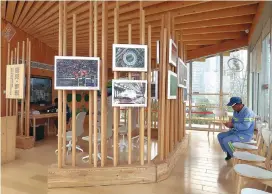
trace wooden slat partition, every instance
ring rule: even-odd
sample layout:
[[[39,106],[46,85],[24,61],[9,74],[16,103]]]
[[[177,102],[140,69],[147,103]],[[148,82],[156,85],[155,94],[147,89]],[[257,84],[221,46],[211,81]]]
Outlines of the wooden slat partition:
[[[104,167],[106,163],[107,157],[107,139],[106,141],[107,135],[107,85],[108,78],[107,74],[108,70],[107,63],[107,49],[108,51],[107,44],[107,35],[108,29],[107,31],[108,11],[108,2],[104,1],[103,0],[102,7],[102,46],[101,50],[102,52],[101,54],[102,58],[101,77],[102,75],[101,84],[101,134],[101,167]]]
[[[92,138],[93,122],[93,91],[90,90],[89,93],[89,164],[92,164],[92,146],[93,142]],[[90,57],[93,56],[93,3],[94,2],[90,1],[89,6],[89,55]]]
[[[148,85],[148,99],[147,120],[147,126],[148,144],[148,164],[152,163],[151,162],[151,121],[152,104],[151,93],[151,45],[151,25],[149,25],[148,28],[148,74],[147,72],[148,79],[147,77]]]
[[[132,138],[131,140],[132,136],[131,137],[132,129],[132,109],[130,106],[128,109],[128,126],[127,124],[128,128],[128,164],[131,164],[132,156]],[[132,44],[132,26],[130,23],[128,26],[128,44]],[[129,79],[133,78],[131,76],[131,72],[129,72],[128,75],[128,79]],[[133,119],[135,119],[134,117]]]
[[[93,102],[94,104],[94,167],[97,167],[97,155],[98,151],[97,134],[97,92],[95,89],[94,94]],[[98,27],[98,8],[97,1],[92,2],[94,3],[94,57],[96,57],[98,56],[97,52],[98,54],[98,33],[97,29]]]
[[[67,94],[66,90],[63,90],[63,117],[62,115],[63,121],[63,149],[62,153],[63,165],[67,164],[66,163],[66,118],[66,112]],[[63,56],[66,56],[67,54],[67,2],[63,2],[64,6],[63,4]]]
[[[12,115],[15,115],[16,113],[16,99],[12,99]],[[13,59],[13,64],[16,64],[17,54],[17,49],[15,46],[14,51],[14,55],[12,61]],[[16,136],[17,134],[17,127],[16,129]]]
[[[75,167],[76,165],[76,90],[72,90],[72,166]],[[73,40],[72,38],[73,44],[73,56],[76,56],[76,14],[73,14]]]
[[[62,108],[62,91],[60,90],[58,90],[58,168],[62,168],[63,164],[62,163],[62,139],[63,135],[62,130],[62,121],[63,123],[62,115],[63,117]],[[63,2],[59,2],[59,48],[58,55],[61,56],[62,56],[62,54],[63,48],[62,50],[63,42]]]
[[[118,137],[119,133],[118,128],[119,128],[118,124],[118,120],[120,117],[118,118],[118,109],[119,108],[115,107],[113,109],[114,114],[113,112],[114,130],[114,140],[113,161],[113,165],[116,167],[118,164],[118,142],[119,144]],[[114,10],[114,44],[117,44],[118,42],[118,30],[119,14],[119,10],[118,5]],[[118,74],[115,70],[114,75],[114,79],[116,79],[118,78]]]

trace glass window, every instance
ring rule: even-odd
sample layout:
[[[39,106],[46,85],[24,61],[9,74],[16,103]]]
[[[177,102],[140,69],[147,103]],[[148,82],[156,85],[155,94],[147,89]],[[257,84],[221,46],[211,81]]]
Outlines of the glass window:
[[[228,101],[230,97],[235,96],[241,97],[244,104],[248,103],[247,102],[247,60],[248,54],[247,49],[243,49],[234,52],[230,52],[229,55],[224,55],[223,58],[223,87],[222,89],[224,94],[230,94],[227,96],[224,95],[223,102],[225,105],[227,100]]]
[[[220,91],[220,56],[214,56],[205,59],[202,61],[196,61],[192,63],[192,92],[195,93],[219,93]]]

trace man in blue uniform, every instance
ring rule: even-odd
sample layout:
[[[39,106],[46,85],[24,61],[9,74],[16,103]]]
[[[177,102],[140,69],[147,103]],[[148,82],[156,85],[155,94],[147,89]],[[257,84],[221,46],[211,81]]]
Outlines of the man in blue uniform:
[[[231,129],[227,132],[223,132],[218,134],[218,140],[220,144],[223,151],[227,153],[227,158],[226,156],[225,160],[230,160],[233,156],[233,154],[234,148],[232,144],[234,142],[247,142],[251,140],[253,136],[254,132],[254,126],[255,116],[254,112],[244,105],[240,97],[232,97],[227,105],[232,107],[234,111],[232,121],[230,122],[224,123],[224,125]]]

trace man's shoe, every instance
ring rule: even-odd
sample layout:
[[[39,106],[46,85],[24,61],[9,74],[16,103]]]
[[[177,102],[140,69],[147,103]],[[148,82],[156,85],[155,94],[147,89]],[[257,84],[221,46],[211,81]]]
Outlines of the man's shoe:
[[[232,158],[230,154],[228,153],[227,152],[227,157],[224,159],[227,161],[231,159]]]

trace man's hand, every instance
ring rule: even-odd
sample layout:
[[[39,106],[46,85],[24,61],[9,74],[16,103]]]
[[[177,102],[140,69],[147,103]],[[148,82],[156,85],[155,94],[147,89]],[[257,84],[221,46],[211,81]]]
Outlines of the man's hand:
[[[223,124],[225,125],[225,126],[229,128],[233,128],[233,123],[232,122],[228,122]]]

